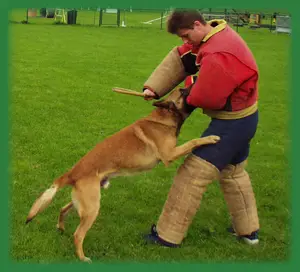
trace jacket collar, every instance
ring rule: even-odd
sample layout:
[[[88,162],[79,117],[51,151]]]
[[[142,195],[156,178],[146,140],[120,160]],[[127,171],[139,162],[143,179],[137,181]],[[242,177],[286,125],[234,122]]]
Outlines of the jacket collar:
[[[213,26],[213,28],[202,40],[202,42],[205,42],[214,35],[219,32],[223,30],[227,26],[227,22],[225,20],[221,19],[215,19],[207,22],[209,24],[212,26]]]

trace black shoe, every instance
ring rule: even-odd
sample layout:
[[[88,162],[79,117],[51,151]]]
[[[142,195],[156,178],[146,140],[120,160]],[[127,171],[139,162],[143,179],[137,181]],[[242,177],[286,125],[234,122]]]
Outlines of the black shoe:
[[[149,243],[161,245],[167,247],[175,248],[180,246],[181,245],[171,243],[166,241],[159,237],[157,232],[156,230],[156,226],[154,223],[151,228],[151,233],[144,236],[144,241],[145,239],[147,243]]]
[[[253,232],[249,235],[244,235],[238,236],[235,231],[233,227],[231,227],[226,230],[232,234],[232,235],[236,236],[239,240],[243,240],[246,243],[250,245],[254,245],[259,243],[258,234],[259,230],[257,230]]]

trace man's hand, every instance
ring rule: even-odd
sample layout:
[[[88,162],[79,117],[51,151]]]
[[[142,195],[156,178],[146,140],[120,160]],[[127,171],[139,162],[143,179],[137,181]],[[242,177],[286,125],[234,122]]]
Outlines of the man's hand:
[[[143,92],[145,95],[144,99],[147,100],[151,100],[155,98],[156,96],[156,94],[152,91],[148,89],[145,89]]]

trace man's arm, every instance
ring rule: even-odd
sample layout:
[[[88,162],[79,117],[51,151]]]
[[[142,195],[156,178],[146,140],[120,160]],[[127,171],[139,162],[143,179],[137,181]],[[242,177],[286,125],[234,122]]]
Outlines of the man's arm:
[[[183,81],[188,74],[185,70],[185,68],[183,64],[179,53],[177,47],[174,47],[166,56],[153,72],[144,84],[144,90],[151,96],[150,91],[157,95],[157,99],[158,98],[162,97],[172,90],[179,84]]]

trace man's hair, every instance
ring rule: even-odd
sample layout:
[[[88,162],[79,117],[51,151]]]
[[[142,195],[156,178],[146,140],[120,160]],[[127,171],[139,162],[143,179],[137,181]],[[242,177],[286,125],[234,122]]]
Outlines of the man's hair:
[[[192,28],[193,25],[195,21],[199,21],[201,24],[206,25],[207,23],[203,16],[202,15],[198,10],[194,9],[175,9],[171,14],[167,22],[167,31],[172,34],[177,34],[179,29],[188,28]]]

